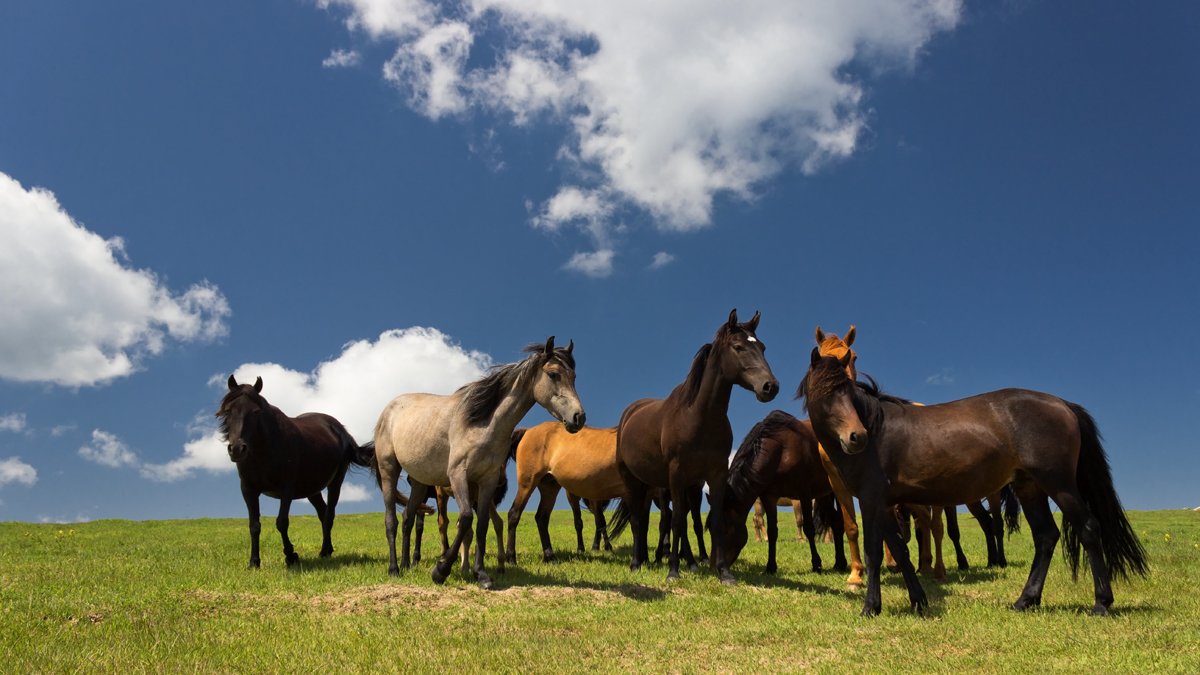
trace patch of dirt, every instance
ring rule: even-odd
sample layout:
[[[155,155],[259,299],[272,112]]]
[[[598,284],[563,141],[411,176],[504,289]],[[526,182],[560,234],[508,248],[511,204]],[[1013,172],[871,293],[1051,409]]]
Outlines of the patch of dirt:
[[[386,611],[416,608],[440,610],[477,606],[499,606],[529,604],[585,603],[589,605],[621,603],[630,600],[660,599],[665,593],[659,589],[636,585],[624,585],[606,589],[559,586],[534,586],[510,587],[499,590],[485,591],[473,586],[441,588],[418,587],[402,585],[380,584],[317,596],[311,599],[311,606],[339,614]]]

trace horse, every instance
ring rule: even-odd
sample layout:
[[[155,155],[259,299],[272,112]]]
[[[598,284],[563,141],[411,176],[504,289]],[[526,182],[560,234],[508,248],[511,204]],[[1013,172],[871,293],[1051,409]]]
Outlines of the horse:
[[[723,561],[724,503],[729,451],[734,436],[726,413],[734,384],[752,391],[761,403],[773,400],[780,388],[764,356],[764,346],[755,333],[761,317],[757,311],[749,322],[739,323],[735,308],[717,331],[712,341],[698,349],[686,379],[664,399],[640,399],[625,408],[617,428],[617,466],[625,486],[624,500],[629,504],[635,545],[630,569],[637,570],[648,560],[647,532],[650,488],[667,488],[674,506],[668,580],[678,579],[680,546],[685,537],[690,490],[697,492],[706,481],[710,490],[709,499],[714,518],[711,562],[723,584],[736,581]]]
[[[803,530],[804,518],[801,503],[786,497],[780,497],[772,508],[777,508],[782,505],[793,509],[797,532],[797,541],[803,541],[805,537]],[[767,541],[765,525],[765,507],[761,499],[755,501],[753,508],[754,512],[753,521],[756,542],[763,542]]]
[[[475,512],[489,508],[510,451],[511,436],[518,422],[537,402],[573,433],[584,427],[586,416],[575,389],[575,363],[572,340],[566,348],[555,348],[553,335],[543,345],[531,344],[523,350],[530,355],[523,360],[494,368],[487,376],[464,386],[451,395],[406,394],[396,397],[383,409],[375,428],[375,460],[372,466],[384,496],[385,527],[389,548],[389,575],[398,575],[401,566],[408,568],[411,530],[416,513],[415,505],[424,502],[430,486],[451,486],[460,506],[459,528],[449,550],[440,557],[431,574],[435,583],[442,584],[448,576],[464,539],[469,538]],[[408,474],[413,493],[405,510],[402,555],[398,564],[395,543],[397,524],[393,494],[402,467]],[[481,517],[477,530],[473,574],[482,588],[491,589],[492,581],[483,569],[488,519]],[[503,558],[497,568],[503,571]]]
[[[250,539],[249,568],[260,568],[260,513],[259,498],[262,493],[281,502],[275,525],[281,536],[286,565],[290,568],[300,560],[288,535],[290,506],[293,499],[308,499],[316,511],[322,526],[322,544],[319,557],[332,556],[331,532],[343,481],[350,463],[367,467],[368,463],[362,456],[363,450],[338,420],[323,413],[305,413],[293,418],[286,415],[262,396],[263,382],[259,376],[253,384],[239,384],[232,374],[227,380],[228,389],[217,410],[221,437],[226,442],[229,459],[236,464],[242,493],[248,512]],[[407,503],[403,494],[395,494],[392,499]],[[328,490],[328,502],[322,497],[321,490]]]
[[[876,616],[881,610],[879,570],[883,543],[886,539],[901,567],[912,608],[920,613],[927,605],[926,595],[914,571],[894,520],[887,517],[888,506],[896,503],[951,504],[970,502],[995,493],[1010,481],[1026,515],[1035,544],[1035,554],[1024,590],[1011,607],[1019,611],[1040,606],[1046,573],[1061,534],[1048,505],[1052,498],[1063,514],[1064,551],[1073,577],[1077,579],[1081,548],[1086,551],[1094,586],[1093,615],[1106,615],[1113,602],[1111,579],[1147,574],[1149,569],[1144,549],[1128,521],[1115,490],[1107,459],[1094,418],[1081,406],[1049,394],[1023,389],[1005,389],[931,406],[911,406],[881,392],[873,382],[856,382],[847,376],[848,357],[824,356],[814,347],[808,369],[796,392],[803,399],[817,437],[859,499],[863,514],[869,581],[861,615]]]
[[[957,515],[953,508],[945,509],[940,505],[925,505],[907,504],[908,511],[920,521],[922,550],[919,556],[921,573],[931,575],[938,579],[945,578],[945,566],[941,554],[943,532],[948,533],[956,552],[956,560],[959,570],[967,570],[969,565],[960,543]],[[988,567],[1007,566],[1003,551],[1003,522],[1000,514],[1001,494],[989,495],[990,514],[978,500],[966,505],[984,532],[988,553]],[[817,325],[815,332],[815,340],[822,355],[848,359],[846,370],[850,380],[857,380],[857,355],[851,347],[856,337],[856,327],[852,324],[841,339],[837,334],[826,333]],[[835,465],[830,461],[824,448],[820,448],[822,460],[834,486],[840,504],[848,505],[843,507],[847,538],[850,543],[852,562],[860,569],[857,541],[857,528],[853,503],[842,484]],[[1008,514],[1009,532],[1015,531],[1019,523],[1016,509]],[[896,569],[897,565],[889,549],[885,547],[885,564],[890,569]],[[928,537],[932,536],[936,554],[931,567]],[[947,526],[943,531],[941,516],[944,510]],[[1011,497],[1006,503],[1015,507],[1016,499]],[[852,579],[847,582],[853,584],[856,580]],[[913,405],[923,405],[909,401]]]
[[[782,497],[792,498],[803,510],[803,530],[809,544],[812,570],[822,571],[822,562],[817,550],[812,501],[832,496],[832,489],[817,449],[817,440],[808,421],[798,419],[783,411],[776,410],[754,425],[743,440],[729,465],[724,508],[723,564],[727,567],[734,563],[748,540],[746,516],[757,500],[774,505]],[[777,510],[766,510],[768,551],[767,574],[776,574]],[[841,521],[832,517],[836,560],[833,570],[845,572],[848,568],[843,548]]]
[[[433,494],[427,494],[426,499],[431,495],[435,499],[438,527],[441,545],[441,555],[445,555],[449,548],[448,530],[449,522],[448,504],[450,498],[455,497],[451,487],[436,486]],[[502,472],[489,511],[489,517],[495,532],[498,552],[503,553],[503,522],[497,511],[499,504],[507,493],[508,485],[507,475]],[[425,513],[419,511],[414,528],[416,537],[413,546],[413,563],[420,562]],[[468,565],[471,543],[469,538],[464,540],[461,552],[461,558],[464,574],[470,573]]]

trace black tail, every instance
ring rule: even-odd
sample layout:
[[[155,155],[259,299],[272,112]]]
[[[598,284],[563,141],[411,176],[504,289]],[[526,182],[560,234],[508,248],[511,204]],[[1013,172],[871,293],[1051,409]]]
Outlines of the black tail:
[[[610,540],[617,539],[629,523],[631,513],[625,498],[620,499],[616,508],[612,513],[608,521],[608,532]]]
[[[363,445],[348,448],[347,453],[349,461],[354,465],[367,468],[370,470],[376,481],[377,485],[381,485],[381,478],[378,470],[378,466],[375,451],[375,444],[373,440]]]
[[[814,535],[819,540],[823,539],[826,534],[830,530],[835,518],[839,517],[837,513],[837,505],[835,497],[831,494],[824,497],[814,500],[813,519]]]
[[[1006,530],[1009,535],[1020,531],[1020,504],[1010,483],[1001,489],[1000,498]]]
[[[526,428],[518,428],[513,431],[511,439],[509,458],[515,460],[517,449],[527,430]]]
[[[1081,445],[1076,478],[1082,498],[1093,516],[1099,521],[1101,544],[1105,559],[1104,564],[1111,578],[1127,578],[1132,574],[1147,576],[1149,569],[1145,551],[1127,519],[1112,482],[1111,471],[1094,418],[1080,405],[1066,402],[1078,419],[1081,441]],[[1064,553],[1071,568],[1073,578],[1077,577],[1081,546],[1078,533],[1065,518],[1063,524],[1063,543]]]

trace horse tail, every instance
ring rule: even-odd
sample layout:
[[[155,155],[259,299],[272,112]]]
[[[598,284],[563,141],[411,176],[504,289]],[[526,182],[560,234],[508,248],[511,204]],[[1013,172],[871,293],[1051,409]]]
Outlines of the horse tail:
[[[821,540],[831,529],[833,519],[837,517],[836,512],[836,500],[831,494],[814,500],[813,519],[814,536]]]
[[[612,500],[610,499],[596,500],[596,507],[594,510],[591,503],[594,500],[583,499],[582,501],[586,509],[590,512],[603,514]]]
[[[382,494],[383,489],[382,480],[375,451],[375,445],[374,440],[360,446],[355,446],[347,450],[348,459],[353,465],[368,468],[373,477]],[[408,497],[398,489],[394,491],[396,502],[403,507],[408,505]],[[435,511],[422,503],[418,512],[423,515],[429,515]]]
[[[1020,530],[1020,504],[1013,489],[1011,484],[1007,484],[1000,490],[1000,498],[1003,515],[1007,533],[1010,535]]]
[[[628,525],[630,520],[631,512],[626,499],[622,498],[619,502],[608,521],[608,532],[610,540],[618,538],[623,531]]]
[[[502,472],[493,496],[493,505],[498,507],[506,495],[509,487],[509,483],[506,470],[502,471]]]
[[[528,430],[525,428],[515,428],[511,437],[511,443],[508,457],[515,460],[518,446]]]
[[[1081,445],[1076,472],[1078,488],[1085,504],[1099,523],[1100,536],[1105,566],[1110,577],[1128,578],[1132,573],[1145,577],[1149,571],[1146,552],[1129,522],[1113,485],[1109,463],[1094,419],[1081,405],[1065,402],[1078,419]],[[1063,519],[1064,553],[1071,568],[1073,578],[1077,577],[1081,545],[1079,534],[1067,519]]]

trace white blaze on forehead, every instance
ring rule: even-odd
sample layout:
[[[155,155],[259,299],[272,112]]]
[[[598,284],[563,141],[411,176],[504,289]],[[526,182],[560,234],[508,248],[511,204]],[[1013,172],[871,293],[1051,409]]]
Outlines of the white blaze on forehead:
[[[747,339],[750,342],[757,342],[757,339],[753,336],[748,336]]]

